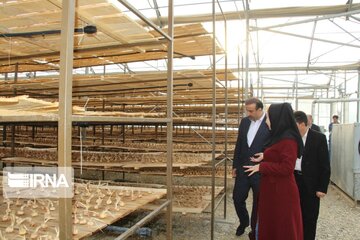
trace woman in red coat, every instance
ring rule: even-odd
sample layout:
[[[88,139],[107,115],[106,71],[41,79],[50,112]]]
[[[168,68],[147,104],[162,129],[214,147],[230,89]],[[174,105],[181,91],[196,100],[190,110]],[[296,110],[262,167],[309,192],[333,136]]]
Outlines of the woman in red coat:
[[[303,230],[299,194],[294,176],[294,168],[296,160],[301,154],[303,147],[302,139],[295,122],[291,105],[287,103],[281,104],[272,104],[269,108],[268,113],[269,127],[271,130],[271,139],[265,150],[263,155],[259,155],[259,159],[252,159],[255,161],[263,160],[260,164],[253,166],[244,166],[250,174],[259,171],[261,175],[258,205],[258,240],[303,240]]]

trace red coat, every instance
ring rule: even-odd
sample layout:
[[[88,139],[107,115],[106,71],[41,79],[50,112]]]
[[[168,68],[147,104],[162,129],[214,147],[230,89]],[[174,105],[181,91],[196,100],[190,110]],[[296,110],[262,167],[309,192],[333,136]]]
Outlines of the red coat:
[[[303,240],[303,229],[300,202],[298,189],[294,177],[294,168],[297,157],[297,145],[295,140],[289,139],[283,139],[265,150],[264,155],[264,159],[260,166],[259,170],[261,174],[258,209],[259,235],[259,240]]]

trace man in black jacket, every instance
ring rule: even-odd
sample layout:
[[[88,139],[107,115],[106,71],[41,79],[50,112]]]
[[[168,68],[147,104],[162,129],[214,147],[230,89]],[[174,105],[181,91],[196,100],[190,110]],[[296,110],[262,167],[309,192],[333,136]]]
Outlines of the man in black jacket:
[[[299,130],[304,142],[304,151],[302,157],[296,161],[295,170],[294,172],[299,191],[303,222],[304,236],[304,240],[314,240],[316,235],[316,228],[320,204],[320,199],[326,195],[328,186],[330,179],[330,164],[327,143],[325,135],[319,132],[309,129],[307,122],[307,117],[305,113],[301,111],[296,111],[294,114]]]
[[[233,198],[236,211],[240,221],[240,224],[236,231],[236,235],[240,236],[245,232],[245,228],[249,225],[250,221],[248,212],[246,208],[246,200],[251,187],[253,194],[253,199],[251,219],[251,231],[249,234],[250,239],[255,239],[255,234],[257,210],[257,201],[260,179],[259,173],[254,174],[251,176],[244,172],[243,165],[254,165],[255,163],[250,161],[250,158],[264,150],[264,145],[271,135],[266,124],[266,116],[263,108],[263,104],[258,98],[251,98],[245,101],[245,106],[248,117],[242,119],[240,124],[233,162],[233,177],[235,177],[235,183],[233,193]]]
[[[313,123],[313,119],[311,114],[307,114],[308,124],[309,128],[316,131],[321,132],[320,127],[317,125]]]

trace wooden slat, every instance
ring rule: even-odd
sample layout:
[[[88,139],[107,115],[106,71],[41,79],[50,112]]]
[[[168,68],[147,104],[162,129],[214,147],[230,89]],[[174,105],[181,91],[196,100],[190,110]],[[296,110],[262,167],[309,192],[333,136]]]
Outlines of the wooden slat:
[[[53,117],[58,111],[58,102],[46,102],[46,101],[29,98],[26,96],[18,96],[20,97],[15,97],[9,100],[9,98],[0,98],[0,117],[3,118],[1,121],[6,121],[5,118],[7,116],[32,116],[47,117],[45,116]],[[73,114],[81,116],[88,116],[90,122],[90,116],[97,117],[109,116],[112,117],[132,117],[136,118],[147,117],[157,117],[162,116],[162,114],[156,113],[137,113],[115,112],[98,112],[86,111],[84,107],[79,107],[73,106]],[[4,104],[1,103],[3,100]]]
[[[173,186],[173,194],[174,198],[173,203],[173,212],[179,212],[184,214],[189,213],[201,213],[210,205],[211,201],[211,188],[206,186],[198,186],[194,187],[186,186]],[[159,206],[160,206],[163,200],[157,200],[149,204],[145,205],[144,209],[150,210],[154,209]],[[223,191],[223,187],[215,187],[215,198]],[[199,188],[199,191],[195,190]],[[185,199],[188,198],[188,200]]]
[[[75,195],[73,199],[73,203],[81,202],[83,205],[79,204],[78,205],[76,213],[77,219],[85,219],[85,224],[74,223],[74,228],[78,230],[77,234],[72,236],[75,239],[81,239],[88,236],[122,218],[145,205],[164,196],[166,193],[166,189],[159,189],[140,187],[112,186],[90,185],[76,183],[74,188],[80,190],[75,190]],[[29,240],[32,232],[43,223],[45,212],[45,208],[48,204],[48,200],[45,199],[37,200],[39,207],[35,209],[30,206],[23,209],[24,214],[19,216],[18,211],[20,210],[21,206],[27,203],[28,199],[19,199],[14,201],[10,208],[12,212],[15,216],[23,218],[30,217],[31,221],[26,221],[21,225],[25,225],[28,230],[24,237]],[[58,201],[52,201],[54,208],[49,212],[52,219],[47,223],[47,227],[45,229],[39,228],[38,237],[48,235],[50,239],[55,239],[56,233],[56,228],[58,228]],[[3,235],[8,239],[15,239],[19,238],[18,233],[19,226],[15,226],[14,233],[5,233],[5,229],[9,226],[10,220],[6,221],[0,221],[0,229]],[[97,194],[91,200],[89,204],[91,213],[87,214],[83,206],[86,205],[86,201],[90,196],[84,199],[87,192],[83,190],[87,187],[90,191],[90,194]],[[96,200],[99,196],[98,190],[105,194],[103,202],[105,202],[98,207],[100,208],[95,210]],[[125,206],[121,207],[117,211],[115,208],[116,195],[121,195],[122,202],[125,202]],[[7,205],[2,196],[0,198],[0,211],[4,214],[7,207]],[[100,218],[100,213],[106,209],[110,211],[105,218]],[[134,200],[130,200],[131,196],[127,196],[127,193],[133,193],[135,198]],[[32,211],[36,211],[38,216],[31,217]],[[110,198],[112,202],[109,206],[106,202]],[[108,190],[112,192],[111,196],[107,195]],[[92,219],[93,225],[87,224]],[[15,202],[19,202],[19,205],[15,206]],[[140,193],[142,197],[137,197]],[[43,207],[41,203],[45,203]]]
[[[105,15],[97,18],[96,22],[86,20],[77,22],[78,29],[88,24],[96,24],[99,20],[99,32],[94,36],[79,34],[75,34],[74,68],[98,65],[104,65],[116,63],[124,63],[151,60],[165,59],[167,55],[166,44],[157,40],[159,36],[154,32],[148,32],[123,14],[110,14],[111,18],[116,16],[123,25],[120,32],[116,33],[118,26],[113,23],[104,20],[109,20]],[[18,38],[6,39],[2,45],[0,42],[0,52],[5,52],[0,58],[0,72],[10,72],[14,71],[14,62],[20,63],[18,70],[19,72],[28,71],[58,70],[59,54],[58,50],[60,41],[58,35],[52,35],[50,36],[35,36],[30,39]],[[192,25],[175,27],[174,57],[198,56],[209,55],[212,53],[212,40],[200,23]],[[49,29],[42,29],[42,24],[34,24],[34,27],[30,28],[32,31],[53,30],[59,29],[59,21],[55,21],[52,27],[51,22],[46,22],[46,14],[41,22],[50,25]],[[217,53],[222,53],[223,51],[218,44],[216,48]],[[92,50],[97,47],[108,47],[110,49]],[[133,33],[134,29],[147,34],[139,33]],[[76,51],[80,49],[87,49],[79,53]],[[13,46],[10,51],[9,47],[10,43]],[[37,21],[41,21],[41,14]],[[16,57],[25,55],[25,57],[17,58]],[[121,18],[126,18],[125,23]],[[106,22],[101,23],[101,18]],[[125,36],[129,39],[120,38]],[[102,27],[107,29],[102,31]],[[38,63],[43,61],[43,65]],[[111,19],[116,22],[116,19]],[[28,22],[26,18],[24,21]],[[129,43],[133,45],[128,46]]]

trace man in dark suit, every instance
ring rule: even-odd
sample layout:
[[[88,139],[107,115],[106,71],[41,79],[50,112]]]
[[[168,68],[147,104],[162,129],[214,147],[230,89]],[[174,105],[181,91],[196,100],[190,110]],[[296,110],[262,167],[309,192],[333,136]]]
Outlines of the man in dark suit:
[[[308,124],[309,128],[316,131],[321,132],[320,127],[317,125],[313,123],[313,119],[311,114],[307,114]]]
[[[235,177],[235,183],[233,193],[233,198],[236,211],[240,221],[240,224],[235,232],[238,237],[244,234],[246,227],[249,226],[250,221],[248,212],[246,208],[246,200],[251,187],[253,194],[253,199],[251,219],[251,231],[249,234],[250,239],[255,239],[255,234],[257,210],[257,202],[260,178],[259,172],[250,176],[244,172],[243,165],[252,165],[256,164],[249,159],[258,153],[263,152],[264,148],[264,145],[270,137],[270,133],[266,123],[266,116],[263,110],[263,104],[258,98],[251,98],[245,101],[245,108],[248,116],[242,119],[240,124],[233,162],[233,177]]]
[[[294,114],[298,127],[304,143],[304,151],[302,157],[296,161],[295,170],[294,172],[299,191],[303,222],[304,236],[304,240],[314,240],[316,235],[316,228],[320,204],[320,199],[326,195],[328,186],[330,179],[330,167],[329,156],[326,138],[322,133],[309,129],[307,122],[307,117],[305,113],[301,111],[296,111]]]

